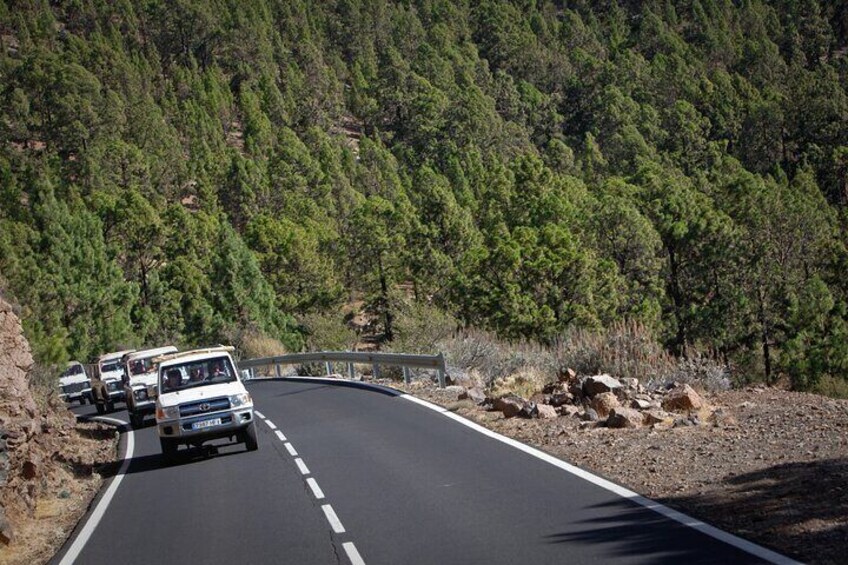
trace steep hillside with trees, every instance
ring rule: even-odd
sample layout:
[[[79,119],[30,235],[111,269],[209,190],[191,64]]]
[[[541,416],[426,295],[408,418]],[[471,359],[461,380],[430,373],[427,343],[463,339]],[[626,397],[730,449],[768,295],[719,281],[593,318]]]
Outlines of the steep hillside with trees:
[[[573,329],[602,329],[627,319],[645,327],[672,352],[711,351],[747,377],[789,375],[797,388],[814,388],[820,380],[848,378],[848,283],[845,278],[848,188],[848,7],[818,0],[679,0],[620,1],[448,0],[221,0],[5,2],[0,8],[0,270],[25,310],[26,331],[41,362],[88,357],[122,343],[208,343],[252,333],[277,338],[295,350],[304,343],[307,317],[337,310],[353,294],[364,296],[391,340],[400,286],[467,325],[493,330],[503,337],[551,342]]]

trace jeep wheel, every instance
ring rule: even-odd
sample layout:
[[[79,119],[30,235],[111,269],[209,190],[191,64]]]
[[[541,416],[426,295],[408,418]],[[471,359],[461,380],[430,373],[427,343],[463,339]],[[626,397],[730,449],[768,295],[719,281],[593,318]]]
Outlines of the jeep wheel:
[[[139,429],[144,427],[144,415],[140,414],[130,413],[130,418],[131,424],[134,429]]]
[[[81,396],[78,400],[78,401],[80,405],[84,405],[86,404],[86,400],[84,396]]]
[[[258,445],[256,433],[255,423],[251,423],[242,433],[242,440],[245,444],[247,451],[255,451],[258,449]]]
[[[106,411],[110,413],[115,411],[115,405],[113,401],[107,401],[105,407]]]
[[[100,416],[101,415],[105,413],[105,407],[103,403],[98,402],[96,405],[97,412]]]
[[[178,444],[175,440],[168,438],[160,438],[160,443],[162,454],[168,459],[173,459],[176,455],[178,448]]]

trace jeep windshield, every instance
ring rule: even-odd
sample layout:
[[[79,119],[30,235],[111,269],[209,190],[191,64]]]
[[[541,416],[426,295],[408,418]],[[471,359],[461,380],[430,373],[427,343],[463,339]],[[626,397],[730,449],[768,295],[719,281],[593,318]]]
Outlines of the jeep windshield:
[[[162,371],[160,389],[164,393],[174,392],[194,387],[231,382],[236,380],[235,372],[228,357],[217,357],[168,366]]]
[[[118,371],[122,372],[122,368],[118,359],[114,361],[110,361],[105,363],[100,366],[100,373],[109,373]]]
[[[129,362],[130,370],[132,376],[144,374],[149,372],[154,368],[153,358],[156,356],[148,358],[136,359]]]

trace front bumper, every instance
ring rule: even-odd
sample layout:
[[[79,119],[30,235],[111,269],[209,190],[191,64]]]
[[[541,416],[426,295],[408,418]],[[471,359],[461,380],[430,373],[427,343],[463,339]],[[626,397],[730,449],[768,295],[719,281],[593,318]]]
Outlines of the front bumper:
[[[169,438],[190,443],[196,441],[202,441],[231,436],[235,433],[244,429],[254,421],[253,406],[248,406],[230,410],[171,420],[157,421],[157,430],[160,438]],[[194,430],[194,423],[221,418],[221,424]]]
[[[155,401],[151,400],[136,400],[134,403],[133,413],[142,415],[153,414],[155,413]]]

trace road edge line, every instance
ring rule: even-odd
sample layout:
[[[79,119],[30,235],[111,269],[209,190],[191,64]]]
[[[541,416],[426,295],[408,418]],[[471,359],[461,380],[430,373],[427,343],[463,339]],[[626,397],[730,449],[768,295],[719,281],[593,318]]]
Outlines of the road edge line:
[[[106,490],[93,509],[88,515],[85,523],[59,562],[59,565],[70,565],[74,563],[92,535],[106,511],[119,486],[122,481],[134,453],[134,431],[130,429],[123,434],[127,437],[125,453],[120,468],[109,484]],[[113,418],[101,417],[94,417],[89,420],[102,421],[123,426],[128,426],[127,422]]]

